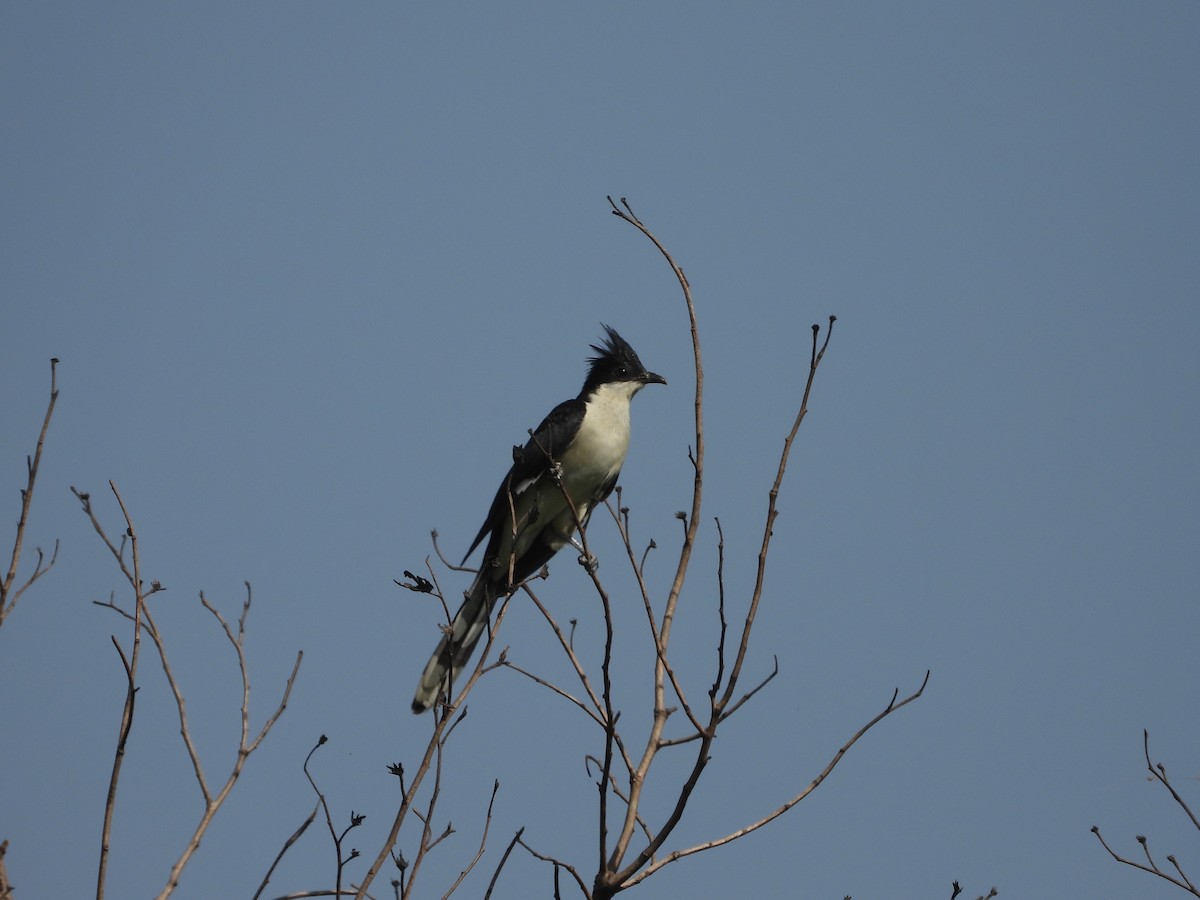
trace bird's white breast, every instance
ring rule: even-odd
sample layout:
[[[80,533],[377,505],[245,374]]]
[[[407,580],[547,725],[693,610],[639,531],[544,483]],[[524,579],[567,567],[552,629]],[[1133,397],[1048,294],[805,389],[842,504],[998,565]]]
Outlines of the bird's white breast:
[[[568,483],[585,493],[614,476],[624,463],[630,440],[630,399],[643,386],[635,382],[619,382],[600,386],[587,401],[587,410],[577,434],[561,461]]]

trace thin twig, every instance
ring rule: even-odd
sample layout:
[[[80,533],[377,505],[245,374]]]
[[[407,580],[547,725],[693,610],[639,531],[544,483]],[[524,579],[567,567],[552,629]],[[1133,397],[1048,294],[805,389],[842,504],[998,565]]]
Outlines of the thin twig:
[[[313,822],[322,805],[319,800],[306,819],[301,824],[286,840],[271,864],[251,900],[258,900],[267,886],[275,870],[288,850],[294,845]]]
[[[1144,730],[1144,754],[1148,770],[1153,778],[1162,784],[1169,792],[1176,803],[1185,813],[1189,818],[1196,830],[1200,833],[1200,820],[1171,784],[1166,775],[1165,768],[1161,763],[1153,764],[1149,755],[1148,730]]]
[[[420,762],[410,781],[401,780],[402,798],[385,841],[355,893],[356,900],[366,897],[369,887],[392,855],[402,827],[415,803],[416,795],[428,774],[436,756],[466,710],[462,705],[479,679],[490,667],[487,662],[496,642],[512,595],[508,595],[498,602],[498,609],[489,629],[487,639],[480,651],[478,660],[471,674],[461,686],[456,697],[447,699],[446,703],[435,705],[432,732]],[[412,889],[411,877],[404,886],[403,896],[409,896]],[[457,719],[452,715],[462,707]]]
[[[333,818],[326,797],[317,785],[315,779],[307,767],[314,753],[329,740],[323,733],[307,755],[302,766],[302,770],[318,798],[317,806],[313,810],[314,817],[318,808],[322,810],[335,852],[335,883],[334,896],[342,895],[342,881],[345,864],[359,855],[358,850],[352,850],[349,856],[345,856],[342,851],[342,844],[349,831],[359,826],[366,817],[351,812],[351,821],[349,826],[339,833],[334,825]]]
[[[524,841],[518,833],[517,843],[536,859],[552,864],[556,870],[561,869],[567,871],[574,879],[586,897],[592,896],[584,881],[577,870],[567,862],[543,854],[537,851]]]
[[[816,373],[828,346],[836,316],[829,316],[829,329],[818,351],[819,326],[814,324],[812,328],[812,347],[809,372],[799,407],[790,431],[785,439],[774,482],[769,493],[768,507],[763,530],[763,536],[758,558],[756,577],[737,652],[722,694],[714,703],[718,708],[728,705],[734,693],[748,650],[750,634],[762,596],[769,550],[775,522],[778,515],[777,504],[792,446],[800,427],[808,412],[808,405]]]
[[[692,340],[695,380],[694,402],[695,444],[690,456],[694,469],[691,514],[685,517],[685,529],[676,569],[659,625],[657,640],[653,718],[646,745],[631,781],[629,804],[619,835],[611,850],[602,861],[602,871],[614,872],[621,866],[636,827],[636,814],[649,770],[660,745],[669,713],[665,700],[666,658],[673,620],[686,577],[700,521],[703,481],[705,444],[703,421],[703,397],[704,373],[695,307],[689,283],[682,269],[658,239],[634,213],[629,203],[622,197],[620,207],[609,197],[613,214],[636,228],[653,243],[670,266],[681,288],[687,312]],[[648,847],[647,860],[654,850]]]
[[[516,831],[516,832],[503,853],[490,881],[484,896],[484,900],[490,900],[493,890],[499,878],[501,872],[511,855],[512,851],[519,841],[524,831],[524,825]]]
[[[1091,830],[1103,847],[1115,861],[1159,877],[1200,898],[1200,890],[1184,872],[1174,855],[1168,855],[1166,858],[1179,877],[1163,869],[1154,861],[1149,851],[1148,840],[1145,835],[1137,835],[1136,839],[1140,846],[1148,864],[1142,864],[1122,856],[1114,851],[1105,840],[1097,826],[1093,826]],[[1176,790],[1167,777],[1165,767],[1160,763],[1152,763],[1149,751],[1148,730],[1143,731],[1143,748],[1146,765],[1152,779],[1159,782],[1169,792],[1176,803],[1188,817],[1196,829],[1200,832],[1200,822],[1188,804]]]
[[[627,556],[636,578],[658,660],[684,712],[697,734],[702,731],[703,727],[696,716],[678,679],[674,668],[666,657],[667,645],[662,639],[642,570],[636,560],[628,527],[628,510],[622,506],[623,519],[609,504],[609,510],[617,524]],[[655,545],[652,540],[645,553]]]
[[[833,771],[851,748],[868,732],[882,720],[920,697],[927,686],[930,675],[928,671],[917,691],[898,701],[896,692],[885,708],[866,723],[845,743],[838,750],[819,774],[801,791],[779,807],[756,821],[722,837],[670,853],[621,881],[621,888],[632,887],[675,860],[730,843],[755,831],[781,816],[818,788]]]
[[[39,434],[35,451],[32,457],[26,456],[27,472],[26,486],[21,492],[22,502],[8,571],[0,585],[0,627],[15,607],[24,592],[55,565],[59,548],[59,542],[56,538],[54,551],[49,562],[44,563],[44,554],[40,547],[36,548],[38,559],[31,575],[14,591],[13,587],[20,559],[35,487],[46,437],[59,393],[56,382],[56,369],[59,359],[51,358],[51,384],[50,397]]]
[[[591,710],[585,710],[594,721],[603,727],[602,702],[592,686],[589,678],[570,641],[547,608],[529,585],[525,583],[522,587],[525,594],[532,600],[539,612],[550,627],[571,664],[591,706]]]
[[[453,894],[480,860],[485,850],[487,838],[490,828],[494,803],[499,787],[499,780],[494,780],[493,788],[488,805],[479,845],[476,854],[468,864],[460,873],[458,877],[447,892],[442,896],[444,900]]]
[[[131,550],[132,572],[126,565],[122,552],[115,549],[91,508],[86,495],[79,495],[95,529],[114,553],[121,568],[134,591],[135,607],[133,622],[133,646],[128,658],[113,635],[112,641],[120,656],[126,676],[126,694],[103,817],[100,858],[97,875],[97,900],[103,900],[106,884],[107,867],[111,844],[111,832],[120,775],[133,720],[137,687],[137,672],[140,655],[142,624],[146,610],[140,570],[140,555],[136,531],[131,518],[115,484],[110,480],[109,485],[123,514],[126,526],[125,531]],[[159,589],[156,581],[151,591]]]
[[[235,650],[242,679],[242,695],[240,709],[241,735],[232,766],[224,784],[215,795],[208,794],[202,813],[186,846],[172,867],[166,884],[157,896],[157,900],[165,900],[177,887],[184,868],[197,850],[212,821],[237,782],[248,759],[257,749],[286,709],[303,657],[303,651],[298,651],[293,667],[287,679],[279,703],[253,739],[249,739],[249,702],[250,686],[244,649],[245,623],[251,603],[251,586],[246,582],[247,596],[238,620],[238,632],[236,637],[223,616],[201,595],[201,604],[214,615]],[[161,650],[161,638],[155,643]],[[181,720],[186,720],[180,706]],[[182,693],[178,693],[178,700],[182,701]]]
[[[606,728],[602,702],[597,696],[589,678],[571,642],[564,633],[548,609],[526,582],[521,588],[530,598],[556,636],[591,704],[590,709],[580,700],[547,680],[526,671],[511,663],[505,663],[506,667],[512,668],[555,693],[576,704],[601,728]],[[633,764],[619,732],[614,729],[613,737],[626,770],[632,775]]]

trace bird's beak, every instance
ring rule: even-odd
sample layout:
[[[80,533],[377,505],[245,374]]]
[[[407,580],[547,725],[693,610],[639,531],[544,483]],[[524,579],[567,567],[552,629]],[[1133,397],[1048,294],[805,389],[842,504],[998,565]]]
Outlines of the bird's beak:
[[[650,372],[646,372],[642,379],[645,384],[656,383],[666,385],[667,381],[664,377],[656,373]]]

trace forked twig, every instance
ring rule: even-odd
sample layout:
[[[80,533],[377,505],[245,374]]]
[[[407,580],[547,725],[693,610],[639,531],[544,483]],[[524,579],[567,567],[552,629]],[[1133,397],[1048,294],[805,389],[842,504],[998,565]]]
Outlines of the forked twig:
[[[714,709],[727,707],[733,695],[747,654],[750,634],[762,596],[769,551],[775,522],[778,516],[777,501],[783,482],[792,447],[800,427],[808,412],[808,405],[816,374],[828,346],[836,316],[831,315],[824,341],[818,348],[819,326],[814,324],[812,328],[812,344],[809,372],[798,411],[784,443],[773,484],[770,490],[757,566],[756,578],[737,651],[723,692],[719,698],[714,697]]]
[[[59,542],[56,538],[54,550],[49,562],[45,561],[44,553],[40,547],[36,548],[38,558],[33,571],[23,583],[13,589],[19,564],[45,441],[59,393],[56,382],[56,368],[59,360],[54,357],[51,361],[51,384],[50,397],[39,434],[34,455],[26,457],[27,473],[26,487],[21,490],[21,507],[8,570],[0,586],[0,627],[15,607],[23,593],[55,565],[59,549]]]
[[[278,706],[253,739],[249,737],[249,681],[244,649],[245,624],[250,605],[250,587],[247,582],[247,597],[239,618],[236,636],[221,614],[201,595],[201,602],[218,621],[236,651],[242,682],[242,697],[240,706],[241,736],[230,774],[221,789],[214,795],[209,788],[189,727],[184,696],[171,667],[163,634],[154,620],[146,599],[164,588],[155,580],[147,589],[142,578],[138,537],[128,510],[115,484],[110,481],[110,487],[123,515],[125,523],[124,537],[119,545],[111,540],[92,506],[89,495],[72,488],[99,537],[109,549],[134,593],[135,601],[132,615],[122,610],[111,600],[105,604],[133,621],[133,648],[128,657],[113,637],[126,673],[126,699],[105,809],[101,843],[101,856],[97,879],[97,900],[101,900],[104,894],[112,821],[121,766],[133,719],[142,633],[148,634],[157,650],[164,673],[176,704],[181,734],[202,796],[203,810],[191,837],[170,871],[167,883],[157,897],[167,898],[178,885],[183,870],[197,849],[210,823],[237,781],[248,758],[258,747],[286,708],[303,655],[299,652]]]
[[[586,896],[590,896],[587,886],[576,868],[566,862],[541,853],[536,850],[523,840],[518,832],[517,843],[536,859],[553,865],[556,871],[560,869],[569,873]]]
[[[486,848],[486,841],[490,828],[494,803],[499,787],[499,780],[495,780],[487,808],[484,825],[476,853],[472,859],[462,871],[444,896],[447,897],[454,893],[483,856]]]
[[[416,816],[415,805],[417,794],[432,768],[438,778],[435,764],[454,729],[466,714],[465,700],[479,679],[496,664],[489,663],[490,654],[494,648],[511,599],[509,594],[497,603],[498,608],[477,661],[468,678],[455,686],[456,696],[433,706],[433,730],[417,768],[410,781],[404,778],[402,766],[392,766],[393,772],[400,776],[402,797],[388,834],[376,857],[358,887],[355,896],[358,900],[368,896],[368,889],[388,861],[399,862],[393,855],[402,828],[411,811]],[[398,891],[402,897],[410,897],[421,855],[429,849],[425,825],[417,859],[412,864],[405,862],[403,871],[408,876],[399,883]],[[433,805],[429,804],[418,818],[428,822],[432,817]],[[412,871],[406,872],[411,864]]]
[[[1174,875],[1160,867],[1150,855],[1147,836],[1138,834],[1136,838],[1147,861],[1146,865],[1124,857],[1112,849],[1102,836],[1098,826],[1093,826],[1091,830],[1103,847],[1115,861],[1159,877],[1196,897],[1200,897],[1200,888],[1186,875],[1174,854],[1165,857],[1177,874]],[[1200,832],[1200,820],[1187,803],[1170,782],[1166,774],[1165,766],[1161,763],[1153,763],[1149,754],[1148,731],[1144,729],[1143,736],[1144,759],[1152,780],[1159,782],[1171,795],[1176,804],[1187,816],[1196,830]]]
[[[851,748],[876,725],[891,714],[919,698],[927,686],[930,675],[928,670],[919,688],[898,702],[898,689],[893,695],[887,706],[864,725],[847,741],[839,748],[823,769],[806,787],[783,804],[760,819],[722,837],[701,843],[685,849],[674,851],[648,865],[621,883],[623,888],[631,887],[675,860],[730,843],[755,831],[781,816],[818,788],[829,776]]]
[[[223,616],[201,595],[201,602],[218,620],[235,651],[241,676],[242,690],[240,709],[241,734],[232,766],[224,784],[215,795],[206,792],[204,809],[185,848],[171,869],[167,883],[158,896],[158,900],[163,900],[171,894],[177,886],[183,870],[199,847],[205,833],[239,778],[248,759],[258,748],[286,709],[303,657],[303,651],[298,651],[293,667],[287,679],[279,703],[252,740],[249,735],[249,704],[250,686],[244,649],[245,623],[251,603],[250,584],[246,583],[247,593],[238,622],[238,629],[236,637]],[[177,693],[177,700],[185,743],[190,742],[182,700],[182,693]],[[159,637],[154,640],[161,653],[164,648]],[[163,666],[167,667],[166,657],[162,656]]]
[[[686,577],[699,525],[702,501],[705,445],[703,421],[703,399],[704,373],[695,307],[689,283],[684,272],[664,246],[636,215],[624,197],[617,206],[610,195],[608,199],[614,215],[638,229],[658,250],[670,266],[681,288],[688,317],[692,341],[695,382],[693,405],[695,444],[690,456],[694,468],[691,513],[686,517],[685,528],[675,573],[659,623],[657,638],[653,718],[646,744],[631,780],[630,798],[617,840],[609,852],[603,824],[608,792],[601,791],[601,874],[596,881],[612,879],[602,873],[615,873],[620,867],[636,827],[636,816],[647,775],[660,745],[669,714],[665,697],[667,666],[665,662],[675,613]],[[652,841],[638,860],[650,859],[658,845]],[[660,842],[671,831],[672,824],[659,834]],[[602,785],[610,774],[606,769]]]
[[[350,824],[339,832],[333,823],[333,817],[324,793],[319,789],[313,776],[309,770],[308,765],[316,751],[329,740],[323,733],[307,755],[302,766],[302,770],[318,798],[317,807],[313,808],[314,817],[318,808],[323,811],[327,828],[330,834],[335,853],[336,866],[334,896],[342,896],[342,882],[345,865],[351,860],[359,856],[358,850],[352,849],[349,855],[343,854],[342,848],[343,842],[350,831],[360,826],[365,819],[364,815],[351,811]],[[310,824],[306,822],[301,831]]]
[[[127,656],[114,635],[111,639],[121,659],[126,678],[126,696],[123,704],[121,722],[104,809],[96,892],[97,900],[103,900],[111,842],[111,832],[119,781],[129,736],[132,728],[137,690],[136,681],[139,658],[143,616],[145,612],[145,597],[140,576],[140,555],[133,523],[114,483],[110,481],[110,487],[124,516],[131,553],[132,571],[125,563],[122,552],[116,550],[105,534],[88,501],[86,494],[82,495],[72,489],[80,499],[95,528],[115,555],[123,572],[134,590],[135,602],[132,652]]]

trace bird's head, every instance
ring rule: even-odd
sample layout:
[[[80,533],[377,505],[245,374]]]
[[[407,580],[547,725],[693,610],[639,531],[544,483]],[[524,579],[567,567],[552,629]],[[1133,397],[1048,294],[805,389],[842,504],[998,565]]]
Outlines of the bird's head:
[[[666,385],[666,378],[647,370],[630,344],[626,341],[610,326],[605,325],[606,339],[599,345],[590,345],[597,355],[589,359],[589,370],[580,397],[586,397],[604,384],[629,383],[634,386],[634,392],[647,384],[656,383]]]

